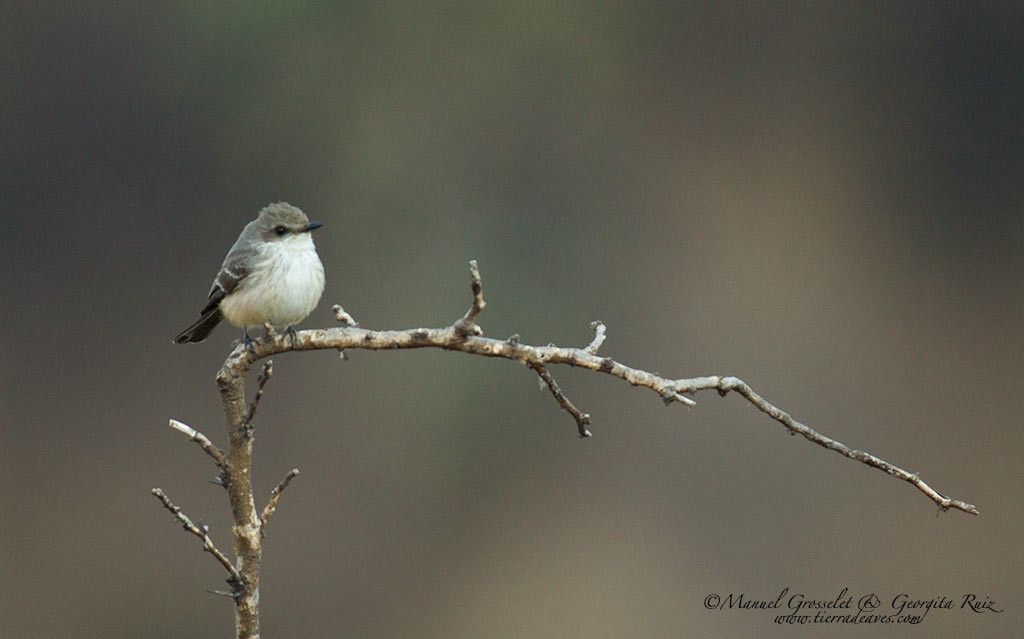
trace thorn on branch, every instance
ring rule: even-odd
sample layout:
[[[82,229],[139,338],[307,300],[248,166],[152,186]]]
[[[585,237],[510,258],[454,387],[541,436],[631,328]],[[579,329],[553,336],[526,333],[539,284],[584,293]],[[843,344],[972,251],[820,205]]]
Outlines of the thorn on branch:
[[[237,577],[233,575],[228,577],[225,581],[231,588],[230,596],[237,601],[243,594],[244,590],[244,577],[239,573]]]
[[[586,438],[591,437],[591,433],[587,428],[591,423],[590,415],[579,411],[575,406],[564,394],[557,383],[544,366],[539,364],[530,364],[530,367],[534,370],[547,386],[553,396],[562,408],[571,414],[577,424],[579,435],[582,438]]]
[[[227,472],[222,470],[222,472],[212,479],[208,480],[210,484],[211,483],[222,487],[227,488],[227,483],[229,476]]]

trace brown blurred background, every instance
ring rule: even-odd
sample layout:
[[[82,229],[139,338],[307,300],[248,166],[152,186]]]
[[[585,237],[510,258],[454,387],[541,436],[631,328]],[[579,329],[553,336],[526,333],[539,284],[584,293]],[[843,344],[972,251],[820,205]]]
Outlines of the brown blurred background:
[[[165,425],[175,417],[225,441],[213,377],[237,333],[224,326],[200,347],[173,346],[170,337],[193,320],[224,253],[242,226],[269,201],[288,200],[325,224],[315,237],[329,277],[324,300],[304,326],[333,326],[330,304],[341,303],[368,328],[439,327],[462,315],[469,302],[467,261],[479,259],[489,306],[479,321],[489,336],[584,346],[595,318],[609,325],[604,354],[672,377],[738,374],[773,402],[833,437],[920,473],[938,490],[979,505],[982,516],[942,513],[910,486],[793,437],[736,396],[699,395],[697,408],[664,407],[654,394],[595,373],[553,369],[567,394],[594,418],[594,438],[586,442],[529,372],[510,363],[441,352],[291,354],[280,357],[257,421],[255,484],[264,496],[292,466],[303,471],[283,498],[266,543],[262,604],[265,637],[790,637],[768,611],[706,611],[709,594],[773,598],[784,588],[820,599],[877,593],[886,607],[896,595],[993,598],[1003,614],[932,610],[921,627],[933,637],[1011,636],[1022,623],[1021,412],[1024,263],[1024,11],[1019,3],[784,3],[336,3],[11,3],[0,9],[3,314],[0,422],[0,634],[5,637],[231,637],[231,603],[204,591],[223,588],[223,572],[148,494],[158,485],[229,549],[228,504],[205,454]],[[814,626],[818,637],[906,636],[906,626]]]

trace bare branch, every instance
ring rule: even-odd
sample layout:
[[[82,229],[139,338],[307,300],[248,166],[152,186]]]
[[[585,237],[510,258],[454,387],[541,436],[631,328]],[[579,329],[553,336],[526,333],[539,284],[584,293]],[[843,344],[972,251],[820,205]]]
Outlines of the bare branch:
[[[244,420],[245,424],[251,425],[254,418],[259,403],[262,397],[264,391],[264,387],[271,377],[273,373],[273,364],[272,360],[267,360],[264,364],[261,371],[257,379],[257,390],[250,404]]]
[[[160,488],[155,488],[150,492],[159,499],[167,510],[171,512],[185,530],[202,540],[205,551],[210,553],[230,574],[229,583],[234,585],[242,583],[242,577],[231,562],[214,544],[208,534],[208,527],[204,525],[201,529],[197,526],[182,512],[180,507],[174,505],[164,492]]]
[[[298,470],[290,471],[274,490],[264,510],[257,512],[251,484],[252,453],[254,441],[252,422],[266,384],[273,372],[271,360],[266,361],[257,382],[257,390],[247,410],[245,387],[246,374],[255,362],[279,353],[306,350],[333,349],[343,353],[348,349],[382,350],[433,348],[516,361],[530,368],[540,377],[560,406],[574,417],[580,437],[589,437],[590,416],[580,410],[567,398],[547,368],[553,364],[562,364],[606,374],[655,391],[665,404],[696,405],[686,394],[715,389],[722,396],[733,390],[784,427],[812,442],[912,484],[943,510],[954,509],[976,515],[980,512],[974,505],[939,494],[919,477],[869,453],[850,448],[801,423],[754,392],[746,383],[735,377],[718,376],[672,379],[596,355],[605,340],[607,328],[600,321],[591,324],[595,336],[585,348],[565,348],[550,344],[540,347],[522,343],[518,334],[503,341],[486,337],[475,321],[486,306],[477,262],[470,262],[473,301],[467,313],[448,327],[399,330],[365,330],[339,306],[334,312],[342,327],[289,332],[290,339],[280,339],[272,332],[264,339],[242,341],[231,351],[216,378],[225,414],[230,446],[226,454],[199,432],[175,420],[170,425],[194,440],[222,467],[220,480],[227,489],[233,517],[233,546],[237,559],[237,568],[216,548],[204,527],[197,526],[157,488],[152,492],[188,531],[202,540],[205,547],[229,573],[236,613],[236,632],[238,637],[259,637],[259,582],[263,535],[281,495]]]
[[[184,434],[199,445],[216,463],[222,470],[225,468],[226,460],[224,452],[211,441],[207,436],[193,428],[177,420],[171,419],[169,423],[170,427]]]
[[[269,518],[273,515],[276,510],[277,504],[283,491],[289,484],[293,478],[299,474],[298,468],[290,470],[281,481],[271,492],[270,498],[263,510],[260,516],[260,528],[261,536],[265,536],[265,529]]]
[[[530,367],[538,374],[540,378],[547,386],[551,393],[562,408],[571,414],[577,424],[579,435],[582,438],[592,437],[591,433],[586,427],[591,424],[590,415],[581,412],[576,407],[564,394],[557,383],[544,366],[537,364],[530,364]]]
[[[655,391],[665,404],[696,405],[687,395],[713,389],[723,396],[733,390],[785,428],[824,448],[883,471],[915,486],[944,511],[951,508],[975,515],[980,513],[974,505],[939,494],[919,477],[869,453],[853,449],[814,430],[765,400],[740,378],[720,376],[673,379],[622,364],[611,357],[601,357],[596,354],[605,341],[607,327],[599,320],[590,324],[595,336],[585,348],[562,348],[555,345],[537,346],[522,343],[519,334],[502,340],[485,337],[475,321],[486,306],[477,261],[470,262],[472,303],[465,315],[446,327],[380,331],[361,329],[352,316],[336,305],[333,312],[343,327],[288,332],[289,339],[281,339],[270,329],[264,339],[250,340],[248,336],[231,351],[216,378],[227,423],[230,450],[226,453],[212,443],[205,435],[180,422],[171,419],[170,426],[194,440],[222,469],[218,482],[227,489],[232,512],[233,549],[237,559],[237,567],[212,543],[206,526],[196,526],[158,487],[151,491],[189,532],[203,541],[203,546],[228,572],[231,592],[211,591],[234,599],[237,637],[259,638],[259,581],[264,532],[284,490],[300,471],[292,469],[274,489],[263,511],[257,511],[251,481],[254,435],[252,423],[266,384],[273,372],[272,361],[267,359],[257,380],[257,391],[247,408],[245,386],[246,374],[257,361],[278,353],[303,350],[335,349],[344,355],[346,349],[386,350],[420,348],[435,348],[516,361],[535,371],[560,406],[574,418],[580,437],[589,437],[590,416],[577,408],[565,395],[547,368],[552,364],[562,364],[606,374]]]
[[[941,495],[917,476],[871,454],[852,449],[794,420],[787,414],[768,403],[738,378],[717,376],[686,379],[671,379],[623,364],[610,357],[601,357],[595,354],[604,341],[605,328],[603,323],[594,323],[595,338],[586,348],[564,348],[553,345],[535,346],[521,343],[518,336],[504,340],[482,337],[482,330],[473,322],[485,306],[479,269],[474,261],[470,263],[473,303],[465,315],[450,326],[442,328],[374,331],[351,326],[340,328],[299,331],[294,344],[289,345],[282,340],[253,342],[251,351],[237,347],[225,363],[225,371],[232,371],[232,376],[243,375],[250,365],[261,358],[291,350],[347,349],[386,350],[414,348],[437,348],[480,356],[502,358],[520,362],[538,373],[563,407],[573,415],[579,430],[590,432],[585,428],[589,421],[581,425],[582,411],[573,412],[563,401],[568,402],[544,376],[549,364],[562,364],[603,373],[652,390],[667,404],[680,403],[692,407],[696,402],[684,395],[714,389],[722,395],[733,389],[771,417],[792,431],[823,447],[886,472],[914,485],[943,509],[951,508],[978,515],[978,509],[971,504]]]

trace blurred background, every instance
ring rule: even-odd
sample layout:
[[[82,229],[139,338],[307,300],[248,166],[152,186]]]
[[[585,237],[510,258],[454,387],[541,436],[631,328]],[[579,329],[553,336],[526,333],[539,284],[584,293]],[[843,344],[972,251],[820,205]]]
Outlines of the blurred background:
[[[325,224],[315,236],[328,276],[324,299],[304,327],[333,326],[331,304],[342,303],[366,328],[442,327],[462,315],[470,301],[467,262],[479,259],[488,306],[479,321],[488,336],[583,347],[597,318],[609,326],[603,354],[669,377],[737,374],[772,402],[832,437],[920,474],[939,491],[979,505],[981,517],[942,512],[911,486],[794,437],[737,396],[700,395],[691,410],[601,374],[552,368],[568,396],[593,417],[594,438],[584,441],[530,372],[507,362],[436,351],[287,354],[279,357],[257,420],[255,487],[264,497],[290,468],[300,469],[269,528],[261,589],[264,637],[789,637],[770,611],[706,610],[708,594],[772,600],[784,589],[818,599],[875,593],[887,608],[895,596],[951,598],[957,610],[931,610],[922,627],[933,637],[1010,636],[1021,625],[1021,416],[1024,292],[1024,11],[1019,3],[498,3],[7,3],[0,11],[3,327],[0,337],[0,633],[5,637],[227,637],[234,633],[231,602],[204,592],[225,588],[223,571],[148,493],[159,486],[228,551],[231,518],[209,458],[166,423],[178,418],[224,444],[223,421],[213,379],[238,332],[225,325],[199,346],[173,346],[170,338],[195,319],[221,260],[240,230],[266,203],[286,199]],[[905,636],[904,626],[815,626],[833,637]],[[994,600],[1002,614],[977,614],[958,609],[965,594]]]

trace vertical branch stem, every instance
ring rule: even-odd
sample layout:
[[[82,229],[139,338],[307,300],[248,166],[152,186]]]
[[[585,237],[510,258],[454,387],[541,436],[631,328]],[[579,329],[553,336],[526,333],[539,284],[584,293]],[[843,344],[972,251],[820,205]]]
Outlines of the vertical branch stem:
[[[229,448],[226,480],[233,519],[232,532],[237,571],[241,578],[233,593],[236,610],[236,635],[238,639],[258,639],[260,635],[258,610],[259,596],[259,579],[262,550],[259,513],[256,509],[251,482],[253,435],[251,425],[246,422],[245,376],[249,366],[248,358],[244,357],[229,357],[217,377],[217,383],[225,413],[229,439]]]

